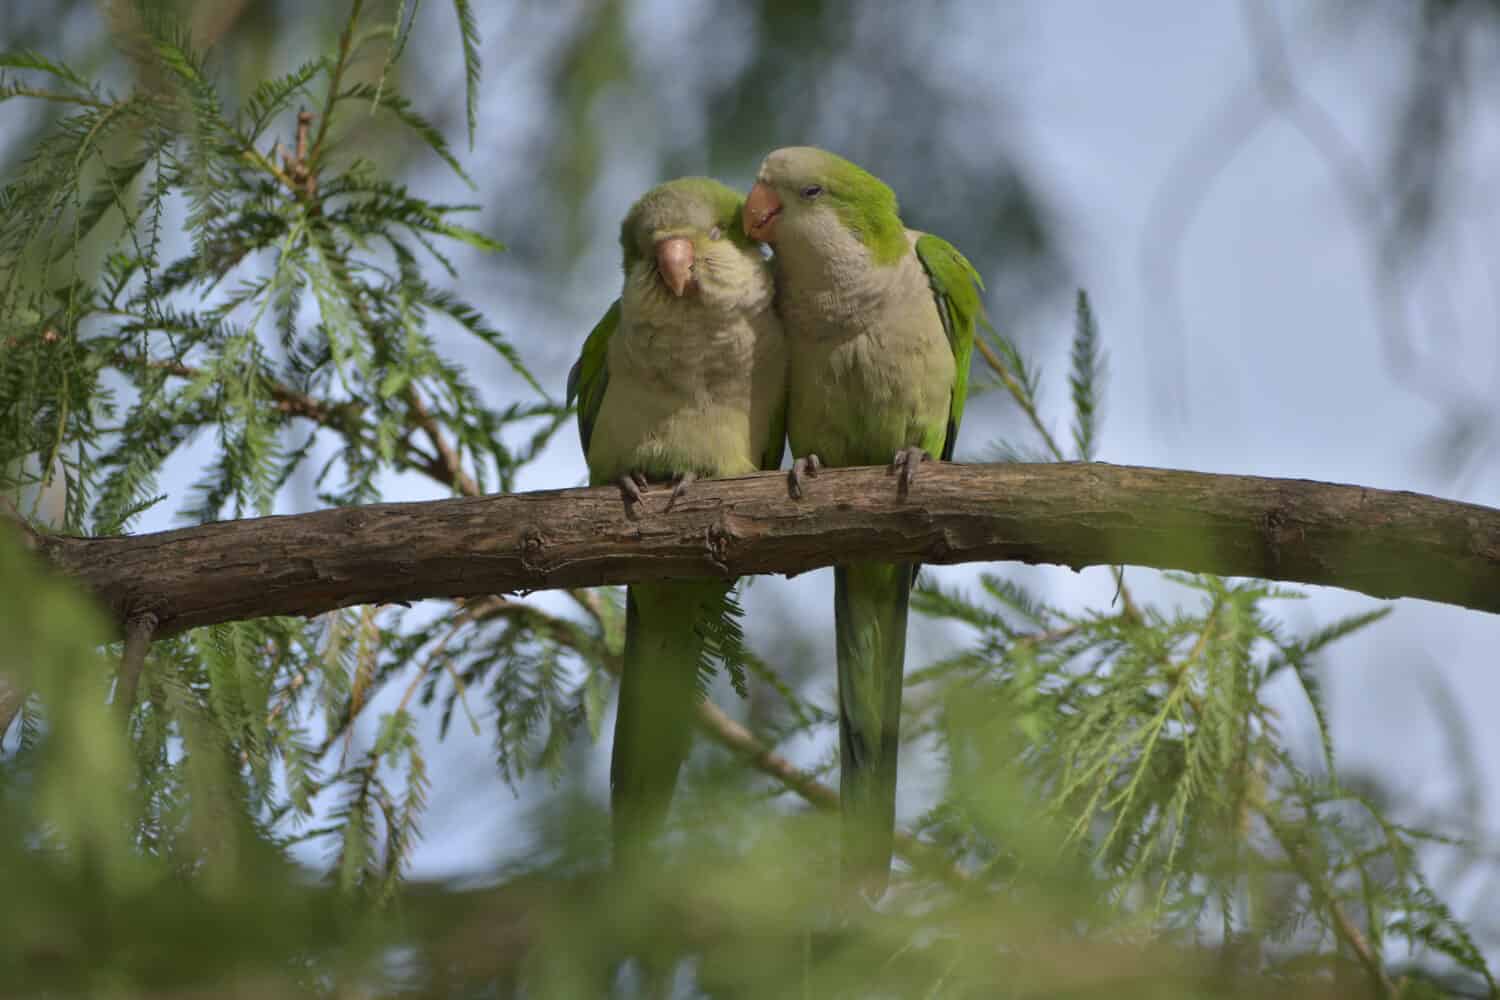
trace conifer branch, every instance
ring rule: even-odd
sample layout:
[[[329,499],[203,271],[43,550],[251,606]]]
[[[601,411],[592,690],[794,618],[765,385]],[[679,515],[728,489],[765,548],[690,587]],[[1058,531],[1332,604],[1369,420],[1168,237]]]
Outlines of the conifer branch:
[[[458,454],[448,442],[424,401],[413,387],[408,387],[406,396],[415,424],[421,428],[437,453],[437,461],[430,464],[425,470],[431,478],[467,497],[475,497],[480,495],[478,484],[464,468]]]
[[[307,419],[333,429],[341,429],[349,417],[357,414],[361,404],[354,402],[332,403],[295,390],[281,383],[272,383],[266,387],[268,394],[282,412]],[[201,370],[177,361],[157,360],[117,355],[113,358],[115,366],[123,368],[148,368],[164,372],[175,377],[191,380],[202,378]]]
[[[1379,597],[1415,597],[1500,613],[1500,510],[1413,494],[1321,483],[1090,464],[931,465],[902,502],[884,468],[830,469],[807,500],[791,501],[779,472],[697,484],[669,513],[659,510],[666,496],[652,490],[639,520],[627,519],[616,489],[594,488],[333,509],[300,515],[226,522],[133,537],[42,537],[38,549],[58,570],[87,584],[121,623],[144,610],[158,614],[162,636],[213,623],[273,615],[312,615],[351,605],[687,578],[724,578],[761,573],[793,574],[857,558],[911,558],[934,564],[980,561],[1055,563],[1074,567],[1123,564],[1337,586]]]
[[[712,740],[820,811],[838,810],[839,793],[810,773],[799,768],[729,715],[711,699],[705,698],[697,707],[697,720],[701,731]],[[529,625],[547,633],[559,643],[590,659],[596,660],[617,677],[623,668],[622,656],[608,649],[603,642],[572,621],[554,616],[534,605],[496,597],[466,604],[465,613],[474,622],[501,616],[522,619]],[[898,830],[895,837],[897,851],[913,866],[952,882],[962,882],[968,877],[933,848],[907,833]]]
[[[355,29],[361,15],[364,0],[353,0],[349,14],[340,35],[337,54],[329,78],[329,82],[316,136],[306,159],[314,171],[321,164],[323,151],[334,109],[340,93],[342,80],[350,61]]]
[[[1381,997],[1397,996],[1396,987],[1387,974],[1381,960],[1355,921],[1337,899],[1323,888],[1323,870],[1311,862],[1299,845],[1297,835],[1283,825],[1267,803],[1260,802],[1260,811],[1273,835],[1287,856],[1292,866],[1303,879],[1318,901],[1328,909],[1332,927],[1339,941],[1349,949],[1369,977],[1372,985]]]

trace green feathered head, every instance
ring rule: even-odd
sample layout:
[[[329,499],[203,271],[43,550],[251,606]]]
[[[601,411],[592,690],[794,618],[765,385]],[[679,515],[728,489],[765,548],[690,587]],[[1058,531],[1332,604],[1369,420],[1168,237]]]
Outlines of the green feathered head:
[[[737,192],[717,181],[699,176],[671,180],[650,190],[633,205],[622,224],[620,239],[627,282],[658,279],[664,289],[679,298],[695,290],[709,296],[724,289],[715,286],[743,281],[743,260],[760,265],[760,253],[745,233],[742,218],[742,198]]]
[[[888,264],[900,259],[909,250],[895,193],[876,176],[838,155],[813,147],[786,147],[766,156],[745,207],[745,223],[748,234],[774,245],[786,235],[817,242],[820,228],[835,224],[855,236],[877,264]]]

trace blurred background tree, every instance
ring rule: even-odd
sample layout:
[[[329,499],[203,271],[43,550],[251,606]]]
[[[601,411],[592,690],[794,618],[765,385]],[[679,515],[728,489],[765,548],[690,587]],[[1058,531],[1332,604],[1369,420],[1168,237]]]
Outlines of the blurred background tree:
[[[4,11],[0,223],[0,487],[31,520],[66,531],[111,532],[337,504],[580,483],[584,468],[560,404],[562,373],[618,288],[615,227],[633,197],[665,176],[709,172],[743,188],[770,147],[813,142],[863,162],[898,190],[907,222],[951,238],[985,274],[1000,366],[981,371],[959,458],[1096,459],[1343,479],[1494,500],[1496,274],[1486,192],[1498,5],[1487,0],[1110,10],[1094,4],[673,2],[540,3],[11,0]],[[19,992],[331,992],[580,995],[646,989],[640,969],[674,962],[681,995],[1082,993],[1493,992],[1493,766],[1498,749],[1482,724],[1495,624],[1451,609],[1382,606],[1339,593],[1288,606],[1280,590],[1241,582],[978,566],[930,574],[911,656],[901,878],[881,910],[850,921],[831,909],[826,805],[834,761],[826,580],[766,581],[748,589],[751,689],[743,702],[723,682],[675,812],[671,874],[642,887],[611,884],[605,871],[603,752],[621,627],[616,594],[583,592],[240,623],[156,643],[126,730],[107,708],[119,649],[80,598],[40,576],[7,540],[0,559],[0,842],[0,979]],[[1104,333],[1071,289],[1094,289]]]

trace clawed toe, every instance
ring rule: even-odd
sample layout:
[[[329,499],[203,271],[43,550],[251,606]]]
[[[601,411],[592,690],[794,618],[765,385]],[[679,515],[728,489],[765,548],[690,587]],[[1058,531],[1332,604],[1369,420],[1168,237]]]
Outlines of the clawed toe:
[[[696,480],[697,476],[690,472],[683,475],[675,484],[665,508],[666,511],[670,511],[675,503],[684,493],[689,485]]]
[[[644,475],[638,472],[621,476],[616,482],[621,492],[627,519],[635,520],[636,516],[633,506],[643,503],[643,491],[647,485],[647,481]]]
[[[822,467],[821,461],[816,454],[810,453],[805,456],[794,460],[788,479],[788,488],[790,497],[794,499],[801,499],[803,495],[802,485],[804,479],[816,478]]]
[[[931,456],[922,448],[913,446],[904,448],[895,453],[887,473],[898,475],[898,497],[904,498],[908,493],[922,462],[930,460]]]

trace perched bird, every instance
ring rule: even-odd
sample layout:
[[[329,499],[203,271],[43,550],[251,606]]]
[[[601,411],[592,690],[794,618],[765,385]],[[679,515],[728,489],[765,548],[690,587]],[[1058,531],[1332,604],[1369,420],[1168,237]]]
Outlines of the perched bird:
[[[837,155],[810,146],[779,149],[766,157],[744,207],[745,231],[773,247],[778,308],[790,347],[788,433],[794,459],[789,488],[795,498],[821,465],[842,466],[890,463],[905,496],[922,461],[934,454],[950,460],[964,406],[976,322],[981,321],[980,278],[969,262],[945,240],[905,228],[894,192],[876,177]],[[835,622],[840,711],[842,839],[842,881],[877,898],[887,886],[893,835],[907,613],[917,565],[857,562],[835,568]]]
[[[617,483],[633,517],[650,482],[674,482],[668,509],[693,479],[739,475],[779,466],[784,448],[787,352],[781,326],[773,308],[774,285],[764,255],[742,228],[741,195],[709,178],[683,178],[654,187],[631,208],[622,225],[623,293],[591,332],[568,379],[568,400],[578,400],[578,425],[592,484]],[[690,748],[694,709],[700,697],[705,622],[723,612],[731,582],[697,580],[639,584],[628,587],[624,659],[610,773],[615,864],[629,863],[663,825],[679,770]]]

